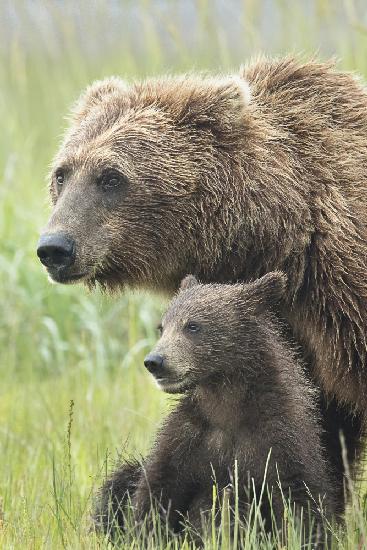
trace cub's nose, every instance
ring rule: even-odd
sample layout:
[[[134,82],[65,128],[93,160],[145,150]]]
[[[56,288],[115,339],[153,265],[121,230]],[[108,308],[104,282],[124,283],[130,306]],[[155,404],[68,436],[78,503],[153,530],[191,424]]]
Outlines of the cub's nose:
[[[38,243],[37,254],[43,265],[52,268],[67,267],[73,264],[75,260],[75,243],[73,239],[62,233],[54,233],[42,235]]]
[[[149,372],[155,375],[159,373],[163,366],[163,358],[160,354],[154,353],[150,353],[145,357],[144,362],[145,367],[147,368]]]

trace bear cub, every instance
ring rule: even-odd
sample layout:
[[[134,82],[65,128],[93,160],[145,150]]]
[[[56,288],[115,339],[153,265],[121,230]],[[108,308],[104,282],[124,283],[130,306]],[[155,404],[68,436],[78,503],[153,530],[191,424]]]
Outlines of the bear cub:
[[[330,518],[337,510],[320,441],[321,433],[315,402],[317,395],[305,377],[301,366],[281,335],[281,330],[272,311],[285,292],[286,281],[284,273],[273,272],[249,284],[201,284],[192,276],[186,277],[163,318],[160,328],[161,336],[153,352],[146,357],[145,364],[161,389],[169,393],[182,394],[176,406],[166,419],[159,432],[152,450],[142,463],[123,464],[101,488],[95,521],[107,531],[113,530],[116,525],[123,528],[124,505],[130,498],[136,520],[148,518],[154,500],[172,529],[178,533],[186,520],[200,532],[203,519],[212,508],[213,479],[220,494],[226,487],[233,505],[234,494],[231,490],[235,462],[237,466],[239,508],[243,516],[255,495],[259,499],[265,476],[266,482],[261,509],[266,528],[270,530],[272,523],[269,498],[276,525],[280,528],[284,511],[282,494],[291,499],[298,516],[302,509],[308,531],[308,517],[320,526],[323,514]]]

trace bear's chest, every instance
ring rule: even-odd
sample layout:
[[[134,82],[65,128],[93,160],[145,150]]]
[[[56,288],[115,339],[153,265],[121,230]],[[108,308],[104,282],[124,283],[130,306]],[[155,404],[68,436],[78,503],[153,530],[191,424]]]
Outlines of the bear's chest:
[[[236,459],[244,459],[251,452],[252,442],[252,437],[250,431],[238,426],[218,427],[220,426],[210,426],[207,430],[202,439],[199,451],[206,462],[210,462],[213,466],[216,465],[225,466],[228,468],[232,468]]]

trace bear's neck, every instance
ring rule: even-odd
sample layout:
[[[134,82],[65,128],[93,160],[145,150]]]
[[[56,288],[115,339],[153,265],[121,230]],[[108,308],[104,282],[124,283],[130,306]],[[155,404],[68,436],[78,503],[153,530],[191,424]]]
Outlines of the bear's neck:
[[[266,420],[265,416],[273,415],[275,410],[281,411],[283,407],[287,407],[289,387],[283,387],[280,381],[282,374],[277,366],[277,358],[263,355],[251,364],[240,363],[236,369],[233,365],[229,374],[211,379],[197,386],[193,392],[192,397],[195,406],[205,418],[210,426],[227,431],[236,430],[240,426],[248,425],[252,427]]]
[[[308,182],[299,183],[299,174],[293,172],[293,163],[286,162],[284,147],[278,140],[267,140],[264,136],[272,132],[259,133],[256,113],[252,111],[246,133],[247,137],[246,142],[235,146],[231,155],[224,154],[222,159],[220,155],[215,170],[205,170],[211,177],[204,180],[193,236],[191,259],[193,260],[192,273],[197,275],[203,282],[228,282],[253,278],[271,270],[283,268],[285,264],[298,263],[297,274],[301,265],[299,258],[303,256],[310,243],[315,230],[315,223],[309,201]]]

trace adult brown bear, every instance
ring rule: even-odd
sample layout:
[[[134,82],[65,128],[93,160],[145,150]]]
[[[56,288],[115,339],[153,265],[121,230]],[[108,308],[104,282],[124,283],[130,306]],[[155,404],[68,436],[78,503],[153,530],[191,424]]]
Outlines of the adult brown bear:
[[[322,390],[326,445],[340,481],[343,472],[338,431],[345,432],[349,462],[353,463],[360,450],[367,395],[366,335],[367,321],[366,249],[367,143],[367,94],[361,83],[351,74],[336,71],[331,65],[313,62],[302,64],[294,59],[261,60],[244,68],[240,75],[217,78],[191,75],[150,80],[128,86],[116,78],[95,83],[85,91],[73,110],[71,125],[55,159],[51,175],[51,191],[54,209],[37,251],[53,280],[63,283],[79,281],[112,289],[135,286],[172,292],[186,273],[193,273],[203,282],[231,282],[258,277],[271,270],[284,270],[288,275],[285,315],[293,337],[300,343],[313,378]]]

